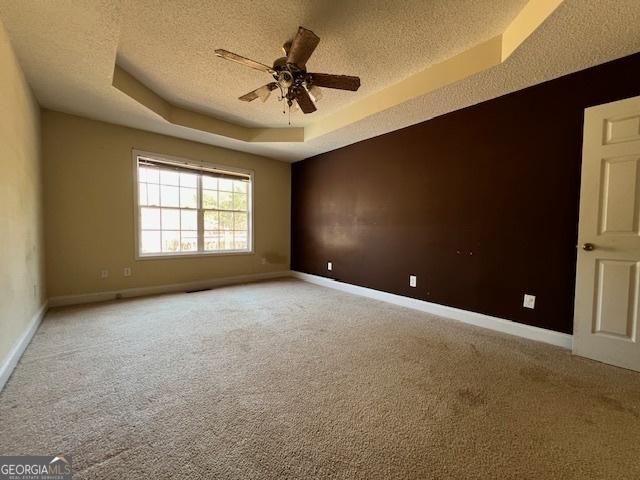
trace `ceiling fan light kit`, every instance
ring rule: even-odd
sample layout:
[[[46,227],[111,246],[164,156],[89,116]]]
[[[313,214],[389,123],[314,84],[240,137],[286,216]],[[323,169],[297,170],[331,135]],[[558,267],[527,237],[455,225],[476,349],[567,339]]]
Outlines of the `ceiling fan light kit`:
[[[303,113],[308,114],[316,111],[316,104],[322,96],[322,91],[319,87],[353,91],[357,91],[360,86],[360,78],[353,76],[306,72],[306,64],[321,39],[311,31],[300,26],[294,40],[285,42],[282,48],[285,56],[275,60],[272,67],[241,56],[223,49],[215,49],[215,54],[220,57],[269,74],[273,77],[274,81],[238,98],[249,103],[259,97],[265,103],[273,90],[280,89],[279,101],[285,101],[290,111],[297,105]]]

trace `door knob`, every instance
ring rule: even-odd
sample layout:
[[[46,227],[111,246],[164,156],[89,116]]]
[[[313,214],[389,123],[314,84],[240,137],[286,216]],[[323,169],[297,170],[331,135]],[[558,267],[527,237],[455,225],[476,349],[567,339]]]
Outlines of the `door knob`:
[[[595,246],[591,243],[585,243],[584,245],[583,243],[582,249],[586,251],[591,251],[595,249]]]

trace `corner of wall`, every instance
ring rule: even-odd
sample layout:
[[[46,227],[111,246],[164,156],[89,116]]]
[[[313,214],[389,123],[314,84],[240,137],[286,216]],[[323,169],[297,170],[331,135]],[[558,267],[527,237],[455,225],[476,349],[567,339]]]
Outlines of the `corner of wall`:
[[[28,83],[11,46],[8,34],[0,22],[0,92],[10,92],[0,96],[0,142],[4,147],[0,153],[0,166],[4,174],[0,177],[0,189],[3,193],[0,209],[3,229],[0,233],[0,262],[3,272],[0,282],[0,377],[6,379],[30,339],[46,308],[46,291],[44,277],[44,253],[42,153],[41,144],[40,107]]]

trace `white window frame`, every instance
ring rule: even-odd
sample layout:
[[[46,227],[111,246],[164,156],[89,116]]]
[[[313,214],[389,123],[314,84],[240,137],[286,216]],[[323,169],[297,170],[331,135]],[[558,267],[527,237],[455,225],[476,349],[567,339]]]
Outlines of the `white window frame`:
[[[235,167],[161,154],[136,149],[132,149],[134,203],[135,259],[140,260],[166,259],[240,255],[254,255],[254,195],[253,191],[254,183],[254,171]],[[138,169],[138,157],[144,157],[179,165],[184,165],[197,169],[218,171],[232,174],[236,173],[249,176],[248,195],[247,204],[249,208],[247,213],[248,235],[247,250],[234,250],[206,252],[202,251],[194,252],[174,252],[141,254],[140,249],[140,238],[141,234],[140,225],[140,215]],[[198,242],[200,245],[201,239],[199,234]],[[202,211],[199,207],[199,216]]]

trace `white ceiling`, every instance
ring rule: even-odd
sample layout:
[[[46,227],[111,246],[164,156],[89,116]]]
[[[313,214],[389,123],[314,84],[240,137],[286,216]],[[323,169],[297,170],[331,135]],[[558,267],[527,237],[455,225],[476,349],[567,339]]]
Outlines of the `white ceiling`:
[[[295,126],[302,126],[404,78],[430,64],[437,63],[502,32],[525,4],[527,0],[340,0],[260,0],[249,2],[179,0],[165,3],[160,9],[155,2],[141,1],[131,2],[127,8],[118,47],[118,62],[130,73],[170,102],[248,126],[273,127],[287,126],[288,121],[274,95],[268,102],[241,103],[237,97],[273,80],[269,75],[213,56],[214,48],[223,48],[269,65],[282,54],[281,45],[294,35],[299,25],[312,29],[322,40],[307,65],[309,71],[361,76],[362,86],[357,93],[327,89],[316,113],[305,115],[298,111],[292,119]]]
[[[216,58],[212,53],[215,48],[224,48],[267,64],[278,56],[281,43],[293,34],[299,24],[309,28],[321,37],[320,45],[308,63],[308,70],[361,76],[363,85],[357,93],[325,89],[318,112],[306,117],[299,113],[291,117],[295,126],[302,126],[466,49],[501,33],[526,2],[522,0],[399,0],[219,1],[175,1],[171,2],[87,0],[23,1],[0,0],[0,15],[28,79],[40,103],[47,108],[290,161],[321,153],[405,126],[640,50],[640,2],[636,0],[566,0],[505,63],[455,84],[404,103],[304,143],[247,143],[171,124],[113,87],[111,82],[115,60],[156,92],[177,105],[248,126],[287,126],[274,95],[267,103],[241,103],[237,97],[269,81],[268,75]]]

